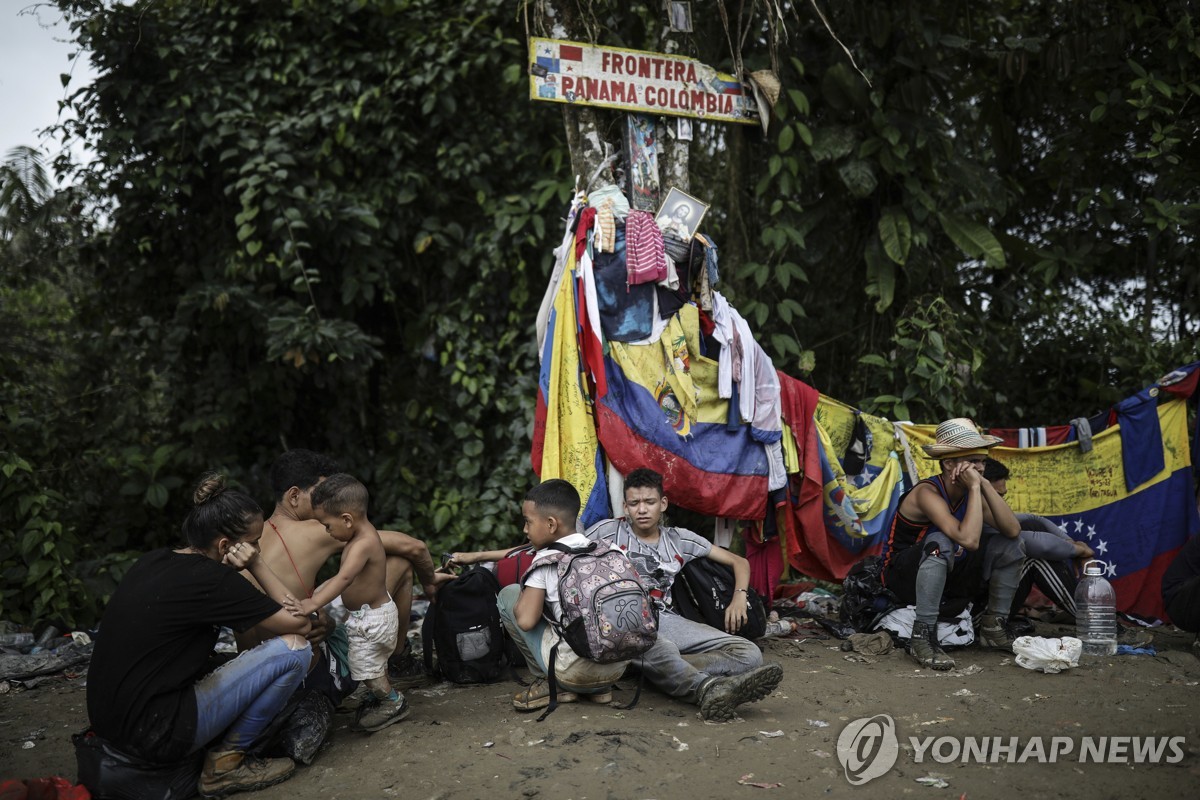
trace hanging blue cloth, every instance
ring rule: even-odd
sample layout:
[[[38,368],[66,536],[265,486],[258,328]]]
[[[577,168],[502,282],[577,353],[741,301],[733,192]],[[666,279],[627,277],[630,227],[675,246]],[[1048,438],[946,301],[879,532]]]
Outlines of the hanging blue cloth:
[[[1121,434],[1123,464],[1127,491],[1131,492],[1163,470],[1165,465],[1161,428],[1157,411],[1157,387],[1145,389],[1115,405]]]

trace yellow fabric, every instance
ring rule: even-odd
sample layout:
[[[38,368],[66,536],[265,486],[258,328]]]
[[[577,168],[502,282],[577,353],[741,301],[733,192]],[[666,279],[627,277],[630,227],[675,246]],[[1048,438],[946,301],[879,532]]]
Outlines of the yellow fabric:
[[[794,440],[794,436],[789,426],[785,422],[782,427],[782,437],[781,444],[785,469],[788,474],[793,474],[801,472],[802,466],[797,448]]]
[[[1023,448],[995,447],[985,452],[1009,468],[1011,475],[1007,482],[1008,494],[1005,501],[1016,511],[1046,515],[1071,514],[1100,507],[1126,496],[1120,430],[1117,424],[1093,436],[1093,450],[1082,454],[1076,442],[1043,447]],[[1163,480],[1175,471],[1190,464],[1185,401],[1173,399],[1158,405],[1164,452],[1165,469],[1143,486],[1148,486]],[[906,425],[904,428],[920,480],[940,473],[939,461],[924,454],[919,445],[933,442],[934,425]]]
[[[855,425],[856,409],[842,402],[824,395],[820,395],[814,415],[817,424],[825,430],[834,449],[826,451],[841,456],[849,446]],[[867,460],[868,464],[879,467],[884,466],[897,447],[897,443],[893,423],[885,418],[863,413],[861,417],[872,436],[872,449]]]
[[[596,482],[596,458],[598,443],[593,407],[586,393],[576,332],[577,326],[574,298],[575,251],[572,247],[554,302],[554,320],[549,392],[545,399],[547,406],[542,462],[541,479],[561,478],[570,482],[586,502]]]
[[[992,456],[1009,468],[1011,475],[1007,482],[1008,492],[1005,499],[1015,511],[1036,513],[1046,516],[1076,514],[1106,505],[1127,496],[1122,457],[1122,444],[1119,426],[1113,426],[1093,436],[1093,450],[1085,454],[1080,452],[1077,443],[1031,448],[993,447]],[[1165,468],[1138,489],[1143,490],[1166,479],[1175,472],[1190,465],[1186,405],[1184,399],[1173,399],[1159,405],[1157,410],[1162,434]]]
[[[698,311],[693,305],[685,305],[669,322],[656,346],[633,345],[609,341],[609,354],[619,366],[626,378],[644,387],[662,403],[665,393],[673,394],[681,409],[683,418],[674,426],[679,435],[687,435],[693,422],[725,424],[728,416],[728,400],[718,397],[718,362],[701,355]]]

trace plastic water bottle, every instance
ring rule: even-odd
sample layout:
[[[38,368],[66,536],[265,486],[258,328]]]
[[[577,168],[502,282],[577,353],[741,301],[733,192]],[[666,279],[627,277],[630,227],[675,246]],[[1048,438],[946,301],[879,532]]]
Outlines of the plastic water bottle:
[[[1115,592],[1112,586],[1105,578],[1103,562],[1092,560],[1084,565],[1084,576],[1078,585],[1074,595],[1076,607],[1076,626],[1077,636],[1083,643],[1083,656],[1107,656],[1115,654],[1117,647],[1117,627],[1115,607]]]
[[[35,641],[33,634],[25,632],[15,632],[11,633],[0,634],[0,646],[15,647],[19,648],[33,645]]]

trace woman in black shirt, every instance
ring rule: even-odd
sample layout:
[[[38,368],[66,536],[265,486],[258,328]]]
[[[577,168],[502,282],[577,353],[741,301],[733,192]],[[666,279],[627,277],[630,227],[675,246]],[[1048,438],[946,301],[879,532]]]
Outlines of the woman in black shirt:
[[[261,788],[285,780],[295,769],[291,759],[258,759],[246,754],[303,679],[312,655],[304,635],[310,626],[297,604],[259,555],[257,545],[264,524],[262,509],[250,496],[226,488],[219,474],[204,477],[194,493],[195,506],[182,525],[187,547],[152,551],[141,557],[123,578],[106,609],[88,673],[88,711],[93,730],[115,746],[150,761],[169,763],[208,749],[198,788],[201,796],[212,797]],[[240,631],[259,624],[277,636],[212,671],[209,661],[222,625]],[[263,595],[238,572],[246,568],[266,591]]]

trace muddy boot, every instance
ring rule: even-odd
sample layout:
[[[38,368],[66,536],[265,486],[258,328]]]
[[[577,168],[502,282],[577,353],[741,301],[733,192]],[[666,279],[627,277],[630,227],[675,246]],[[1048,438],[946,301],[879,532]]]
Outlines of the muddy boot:
[[[768,696],[779,684],[783,675],[782,668],[776,664],[767,664],[742,674],[731,676],[724,676],[711,679],[702,690],[699,705],[702,718],[707,721],[729,721],[737,716],[736,707],[745,703],[758,701]]]
[[[955,662],[943,651],[938,642],[936,631],[936,623],[932,626],[916,620],[913,625],[912,635],[906,649],[909,655],[923,667],[941,671],[949,670],[955,668]]]
[[[233,793],[258,790],[282,782],[291,776],[296,768],[291,758],[277,758],[263,759],[237,751],[210,751],[206,757],[197,787],[198,794],[206,798],[219,798]]]
[[[996,650],[1002,651],[1012,654],[1012,648],[1015,638],[1005,623],[1004,617],[993,614],[985,614],[981,619],[979,631],[979,642],[981,646]]]

